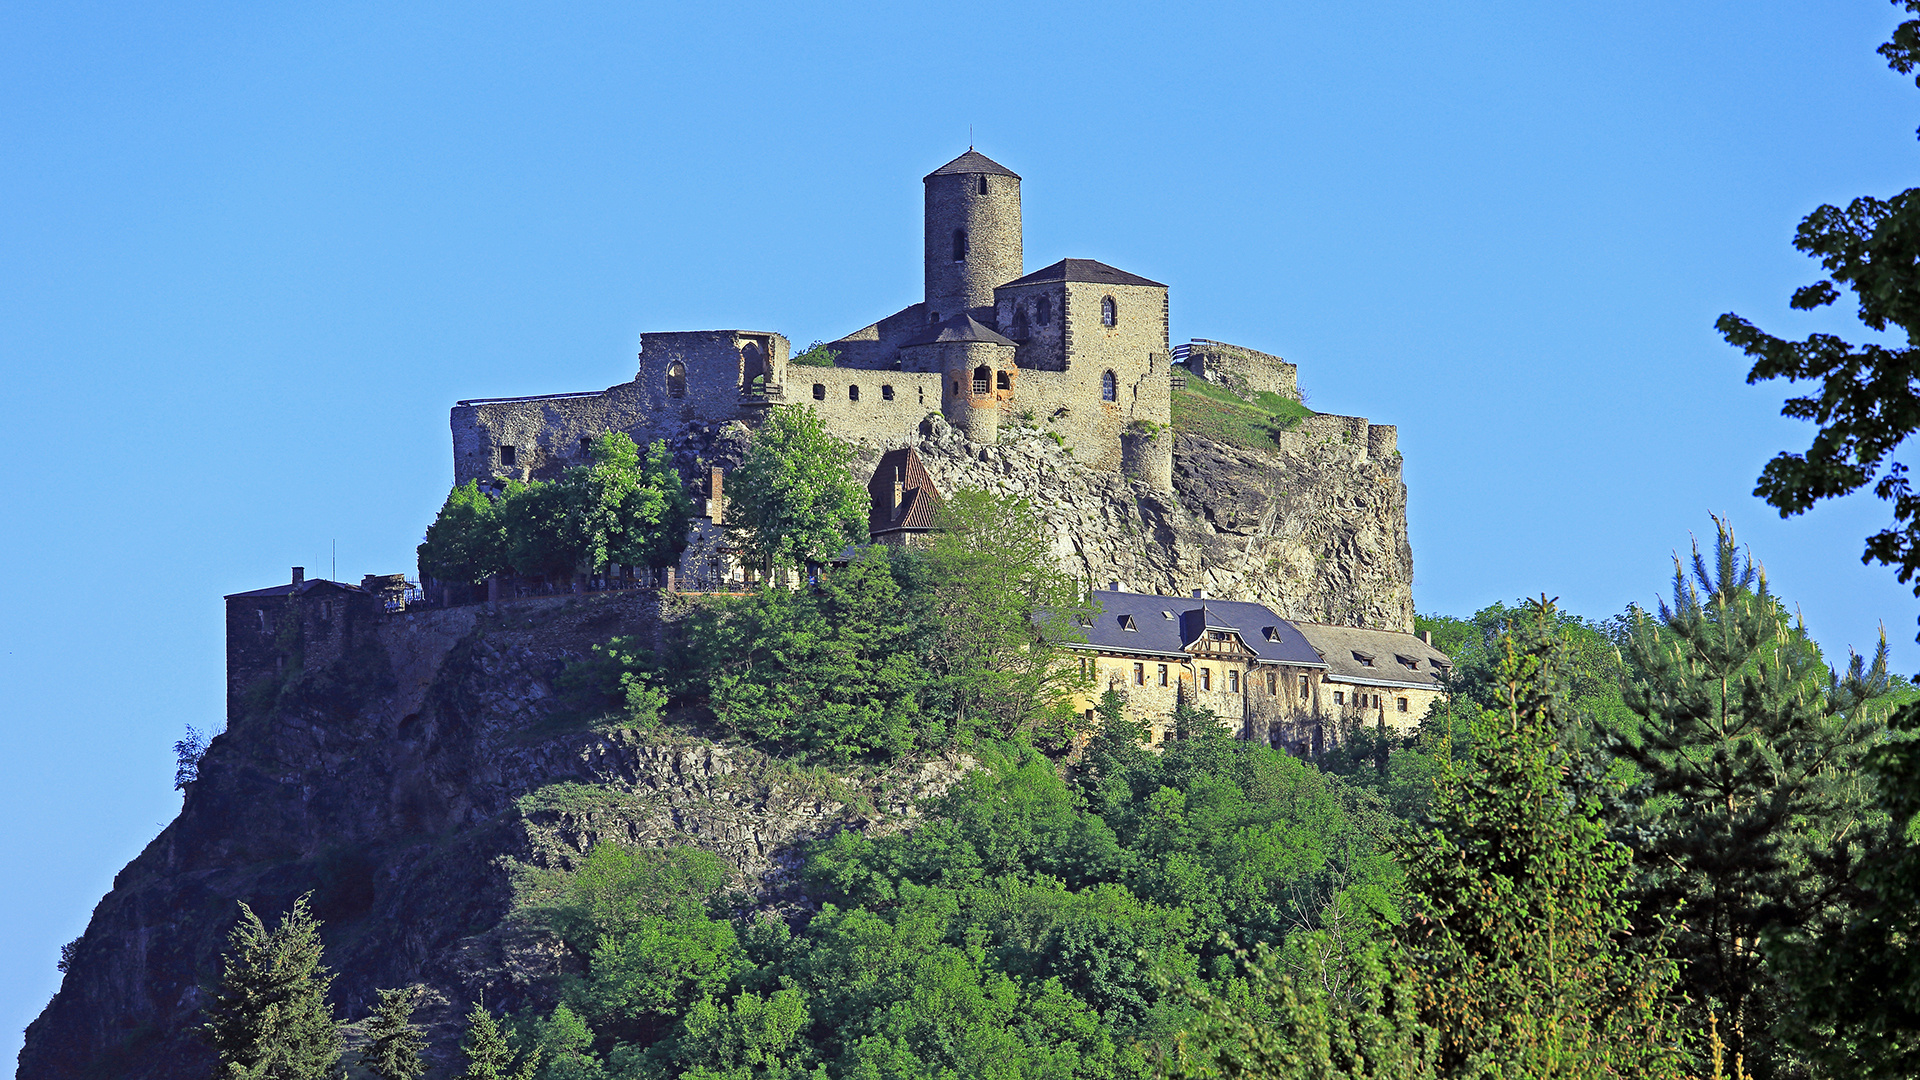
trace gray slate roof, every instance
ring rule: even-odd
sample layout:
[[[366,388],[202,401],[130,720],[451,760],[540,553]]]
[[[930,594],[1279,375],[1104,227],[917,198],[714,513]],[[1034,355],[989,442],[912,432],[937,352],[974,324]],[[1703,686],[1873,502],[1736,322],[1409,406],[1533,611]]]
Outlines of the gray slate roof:
[[[1093,626],[1081,628],[1088,641],[1079,647],[1118,652],[1186,657],[1186,647],[1209,629],[1233,629],[1261,661],[1316,669],[1327,666],[1293,624],[1280,618],[1264,605],[1255,602],[1171,597],[1099,589],[1092,596],[1101,611],[1092,617]]]
[[[901,348],[922,345],[950,342],[984,342],[1016,348],[1015,342],[970,316],[963,313],[952,316],[930,326],[901,343]]]
[[[1063,259],[1056,263],[1007,283],[1003,287],[1062,281],[1165,287],[1165,285],[1091,259]]]
[[[979,174],[1002,175],[1020,179],[1019,175],[970,148],[967,152],[931,173],[922,180],[937,176],[959,174]]]
[[[366,593],[360,586],[321,579],[307,579],[297,584],[288,583],[266,588],[226,595],[223,599],[248,598],[260,598],[293,595],[304,595],[317,589],[324,588],[351,593]]]
[[[1301,622],[1297,628],[1325,660],[1329,669],[1326,678],[1362,685],[1438,688],[1440,675],[1451,667],[1450,658],[1414,634]]]

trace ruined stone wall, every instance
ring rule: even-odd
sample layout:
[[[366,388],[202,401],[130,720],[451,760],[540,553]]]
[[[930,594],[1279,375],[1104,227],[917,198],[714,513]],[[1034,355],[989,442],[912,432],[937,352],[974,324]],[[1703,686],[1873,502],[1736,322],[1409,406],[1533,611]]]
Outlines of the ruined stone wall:
[[[1194,375],[1229,390],[1251,403],[1259,392],[1269,392],[1298,401],[1297,366],[1276,356],[1238,346],[1202,339],[1194,339],[1187,347],[1186,365]]]
[[[942,375],[935,373],[808,367],[791,367],[785,400],[789,406],[812,408],[834,434],[849,441],[884,448],[907,445],[913,439],[922,420],[941,409]]]

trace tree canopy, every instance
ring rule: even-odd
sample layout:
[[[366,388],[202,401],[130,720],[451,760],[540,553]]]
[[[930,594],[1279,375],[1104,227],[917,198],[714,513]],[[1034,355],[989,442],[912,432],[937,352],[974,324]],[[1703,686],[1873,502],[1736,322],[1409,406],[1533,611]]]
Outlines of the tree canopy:
[[[747,457],[729,478],[725,524],[740,531],[742,551],[763,570],[827,561],[849,545],[867,541],[868,495],[851,477],[852,445],[830,433],[822,419],[809,407],[777,407],[754,433]]]

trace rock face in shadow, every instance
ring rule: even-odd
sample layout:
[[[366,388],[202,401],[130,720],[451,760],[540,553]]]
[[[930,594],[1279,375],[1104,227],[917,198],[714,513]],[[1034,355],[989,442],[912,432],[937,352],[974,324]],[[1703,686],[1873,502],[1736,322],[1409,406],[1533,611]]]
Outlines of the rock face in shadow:
[[[685,842],[711,850],[733,867],[742,895],[773,909],[806,903],[790,876],[799,843],[842,827],[891,828],[912,819],[917,798],[943,790],[965,763],[941,761],[882,772],[823,778],[752,750],[701,739],[594,725],[554,683],[566,662],[614,633],[653,634],[659,608],[629,593],[524,600],[392,617],[337,666],[293,674],[271,705],[235,721],[210,747],[178,817],[122,871],[95,911],[58,994],[28,1029],[17,1075],[24,1080],[105,1077],[169,1080],[211,1076],[212,1056],[193,1034],[241,900],[270,920],[308,891],[323,928],[337,1014],[355,1022],[367,1016],[377,988],[421,984],[429,989],[419,1020],[428,1025],[437,1064],[453,1065],[463,1015],[475,999],[501,1010],[541,1003],[571,959],[551,931],[509,917],[515,865],[564,866],[602,837],[651,846]]]
[[[1286,618],[1409,632],[1413,629],[1412,556],[1406,521],[1406,490],[1397,453],[1384,460],[1369,455],[1365,442],[1302,433],[1271,452],[1250,451],[1179,433],[1174,447],[1174,496],[1169,498],[1134,480],[1089,468],[1037,428],[1004,428],[999,442],[989,447],[971,443],[935,416],[924,425],[916,449],[942,493],[966,487],[1018,494],[1031,500],[1055,534],[1056,552],[1068,569],[1102,589],[1115,580],[1130,591],[1186,596],[1198,588],[1215,597],[1261,601]]]

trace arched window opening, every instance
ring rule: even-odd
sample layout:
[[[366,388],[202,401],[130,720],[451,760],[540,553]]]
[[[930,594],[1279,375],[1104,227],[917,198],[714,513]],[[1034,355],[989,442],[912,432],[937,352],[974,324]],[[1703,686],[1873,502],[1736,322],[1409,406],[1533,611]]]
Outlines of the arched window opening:
[[[955,229],[953,236],[953,261],[964,261],[968,254],[968,235],[966,229]]]
[[[1035,321],[1042,326],[1050,325],[1051,317],[1051,306],[1050,297],[1042,295],[1035,301]]]
[[[1114,371],[1108,370],[1102,373],[1101,382],[1101,396],[1103,401],[1113,402],[1117,400],[1117,379]]]
[[[1009,391],[1012,389],[1011,382],[1011,373],[1003,370],[996,373],[996,386],[998,390]]]
[[[986,176],[984,174],[979,177],[979,194],[984,195],[988,194],[988,184]]]
[[[848,388],[849,400],[857,403],[860,399],[860,393],[859,386],[855,384],[850,384]]]
[[[1017,341],[1025,341],[1029,335],[1028,319],[1024,307],[1016,307],[1012,322],[1011,337]]]
[[[824,384],[816,383],[812,387],[812,395],[815,400],[825,400],[826,394],[826,389]]]
[[[1101,321],[1103,326],[1112,327],[1117,324],[1117,305],[1112,296],[1103,297],[1101,304]]]
[[[666,377],[668,396],[672,398],[684,398],[686,394],[686,370],[684,364],[675,362],[668,366]]]
[[[972,379],[974,395],[986,395],[989,391],[991,376],[991,369],[983,364],[974,370]]]

